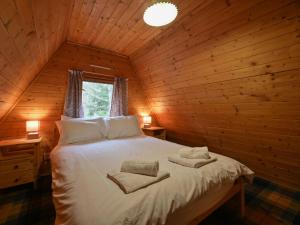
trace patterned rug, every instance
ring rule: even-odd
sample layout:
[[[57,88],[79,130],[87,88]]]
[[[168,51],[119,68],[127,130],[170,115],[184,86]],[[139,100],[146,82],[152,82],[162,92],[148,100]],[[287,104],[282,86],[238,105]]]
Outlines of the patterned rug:
[[[51,180],[50,176],[40,178],[38,182],[38,187],[35,191],[32,184],[21,185],[13,188],[5,189],[0,192],[0,224],[3,225],[54,225],[55,213],[54,206],[53,206],[51,194]]]
[[[201,223],[201,225],[222,225],[226,224],[235,225],[270,225],[289,224],[300,225],[300,192],[293,192],[256,177],[253,184],[246,187],[246,215],[244,219],[238,218],[238,212],[237,199],[233,199],[217,210]],[[31,184],[24,185],[17,187],[7,189],[0,191],[0,225],[54,225],[55,211],[52,203],[51,192],[51,181],[50,177],[44,177],[39,180],[38,189],[34,191]]]
[[[243,220],[238,217],[238,199],[234,198],[217,210],[201,223],[201,225],[222,225],[226,224],[235,225],[283,225],[281,224],[290,225],[300,225],[300,192],[294,192],[269,182],[260,178],[255,178],[252,185],[247,185],[245,193],[246,209],[246,214]]]

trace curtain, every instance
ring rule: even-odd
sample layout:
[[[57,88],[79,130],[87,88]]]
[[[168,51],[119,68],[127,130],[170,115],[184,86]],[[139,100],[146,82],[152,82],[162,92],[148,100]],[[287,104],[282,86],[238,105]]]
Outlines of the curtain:
[[[65,98],[64,111],[64,115],[67,116],[75,118],[83,117],[84,116],[82,104],[82,88],[83,76],[83,72],[79,70],[71,70],[69,73],[68,79],[68,83],[67,92]]]
[[[127,115],[128,111],[128,105],[127,86],[127,79],[125,78],[116,77],[114,80],[114,84],[112,98],[110,114],[110,116],[116,116]]]

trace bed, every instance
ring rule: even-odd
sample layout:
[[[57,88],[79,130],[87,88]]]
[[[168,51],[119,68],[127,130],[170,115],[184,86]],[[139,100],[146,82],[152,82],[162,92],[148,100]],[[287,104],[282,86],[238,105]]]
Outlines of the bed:
[[[243,179],[251,180],[253,172],[241,163],[228,157],[213,153],[210,154],[217,157],[217,161],[197,169],[184,167],[168,161],[167,157],[177,151],[184,146],[177,144],[142,135],[134,137],[75,144],[59,145],[51,152],[53,198],[56,210],[56,225],[156,225],[165,224],[170,225],[197,224],[218,207],[238,192],[241,198],[241,211],[243,214]],[[159,160],[161,170],[170,171],[170,177],[157,183],[129,194],[125,194],[117,185],[107,178],[107,172],[111,170],[119,170],[123,159],[136,159]]]

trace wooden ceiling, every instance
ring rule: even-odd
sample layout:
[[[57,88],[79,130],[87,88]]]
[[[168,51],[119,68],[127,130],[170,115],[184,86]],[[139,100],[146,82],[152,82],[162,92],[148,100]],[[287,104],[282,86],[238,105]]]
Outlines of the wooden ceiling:
[[[69,18],[71,14],[72,4],[69,0],[1,0],[0,3],[0,118],[14,105],[18,98],[35,76],[47,62],[52,55],[65,40],[68,32],[68,28]]]
[[[153,28],[146,25],[143,21],[143,13],[150,1],[146,0],[0,0],[0,94],[0,118],[11,109],[21,94],[62,43],[66,41],[107,49],[123,54],[128,55],[132,54],[152,40],[165,30],[170,29],[195,8],[204,6],[213,0],[174,0],[179,9],[179,15],[175,22],[171,25],[163,28]]]
[[[163,28],[154,28],[145,24],[143,20],[143,14],[146,8],[149,6],[150,0],[76,0],[73,9],[69,29],[68,40],[73,42],[91,46],[113,50],[113,51],[127,55],[131,54],[143,46],[159,34],[166,29],[170,28],[170,25]],[[212,1],[210,0],[172,0],[178,7],[180,13],[176,21],[177,22],[190,13],[194,9],[198,7],[202,7]]]

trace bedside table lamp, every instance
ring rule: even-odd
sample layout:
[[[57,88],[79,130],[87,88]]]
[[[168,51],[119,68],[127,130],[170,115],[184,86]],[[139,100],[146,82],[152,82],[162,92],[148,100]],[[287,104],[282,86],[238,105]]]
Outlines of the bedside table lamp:
[[[39,138],[39,134],[40,122],[38,121],[26,121],[26,125],[27,139],[35,139]]]
[[[144,128],[150,128],[151,127],[152,117],[150,116],[144,116],[143,119],[144,124]]]

